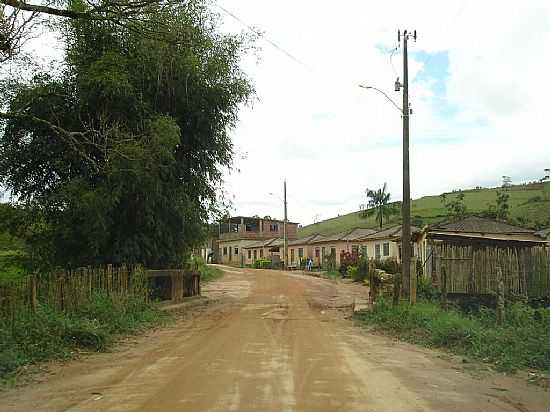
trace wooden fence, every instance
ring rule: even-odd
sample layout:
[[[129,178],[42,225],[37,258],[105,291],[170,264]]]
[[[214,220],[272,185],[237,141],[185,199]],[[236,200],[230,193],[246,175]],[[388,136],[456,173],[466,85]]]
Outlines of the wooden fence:
[[[447,289],[449,293],[474,294],[494,294],[497,289],[497,268],[500,267],[502,271],[506,295],[512,295],[528,297],[537,297],[550,296],[550,249],[542,247],[527,247],[519,248],[507,247],[477,246],[477,247],[444,243],[432,244],[431,269],[432,279],[436,284],[440,284],[441,269],[445,266],[447,277]]]
[[[98,268],[82,268],[75,270],[44,274],[39,276],[33,275],[0,283],[0,316],[12,316],[17,310],[26,309],[34,310],[38,304],[43,304],[60,311],[70,312],[75,310],[89,301],[94,293],[104,293],[114,298],[130,295],[141,296],[148,301],[151,297],[158,279],[166,279],[162,282],[163,293],[157,296],[162,299],[176,302],[188,296],[200,295],[200,274],[177,269],[169,270],[143,270],[139,268],[131,271],[124,266],[117,267],[109,266]]]

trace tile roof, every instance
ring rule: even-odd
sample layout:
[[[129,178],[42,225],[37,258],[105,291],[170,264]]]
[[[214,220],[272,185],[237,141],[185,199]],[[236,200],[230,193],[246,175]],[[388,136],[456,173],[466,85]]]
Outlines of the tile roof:
[[[536,235],[543,238],[550,238],[550,227],[535,232],[535,236]]]
[[[375,229],[365,228],[356,228],[352,230],[352,231],[342,238],[342,240],[350,241],[357,240],[369,235],[373,234],[377,232]]]
[[[363,237],[358,240],[373,240],[377,239],[396,238],[401,238],[402,234],[401,225],[396,225],[398,226],[393,226],[371,234]],[[411,226],[411,234],[420,233],[421,229],[415,226]]]
[[[321,239],[315,240],[310,243],[322,243],[338,241],[343,240],[343,238],[350,234],[353,230],[347,230],[349,231],[340,232],[334,235],[324,237]]]
[[[534,233],[534,231],[495,220],[472,216],[458,221],[439,224],[431,228],[431,230],[438,231],[477,233],[506,234],[527,233]]]
[[[325,237],[319,234],[315,234],[302,238],[289,241],[289,246],[307,244],[324,239]]]
[[[266,247],[271,246],[273,242],[274,242],[279,239],[277,238],[273,238],[269,239],[257,241],[254,241],[249,244],[245,246],[243,246],[244,249],[248,249]]]

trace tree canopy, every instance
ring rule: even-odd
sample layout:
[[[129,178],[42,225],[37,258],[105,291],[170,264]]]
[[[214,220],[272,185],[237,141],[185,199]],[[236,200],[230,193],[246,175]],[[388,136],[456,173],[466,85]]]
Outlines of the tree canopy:
[[[202,240],[204,224],[217,209],[217,194],[224,169],[232,165],[233,146],[228,132],[237,122],[239,106],[249,102],[254,93],[252,85],[240,67],[240,58],[250,44],[248,38],[220,33],[217,19],[202,0],[174,3],[144,2],[147,12],[134,15],[123,24],[110,18],[90,18],[101,4],[135,4],[110,2],[92,3],[79,0],[67,3],[67,10],[76,14],[63,21],[62,30],[66,51],[61,74],[38,73],[27,81],[19,81],[0,105],[4,109],[0,115],[0,182],[12,192],[25,216],[16,226],[34,251],[39,251],[38,264],[76,266],[84,264],[119,263],[143,263],[153,268],[179,264],[192,247]]]

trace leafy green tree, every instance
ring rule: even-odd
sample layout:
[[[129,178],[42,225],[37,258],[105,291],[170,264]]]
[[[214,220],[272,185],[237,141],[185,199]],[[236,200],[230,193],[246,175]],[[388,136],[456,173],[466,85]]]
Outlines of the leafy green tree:
[[[111,19],[69,18],[62,29],[67,52],[61,74],[38,73],[29,81],[20,81],[0,105],[6,107],[0,131],[0,182],[16,196],[19,206],[28,216],[19,232],[24,234],[30,249],[40,252],[37,261],[41,265],[68,265],[119,263],[143,263],[153,268],[181,264],[192,248],[201,242],[208,218],[219,212],[217,197],[223,170],[232,166],[233,148],[228,132],[236,123],[240,106],[249,102],[255,91],[240,67],[240,57],[250,45],[247,37],[219,34],[217,17],[209,12],[204,1],[190,1],[160,6],[150,3],[148,11],[128,24],[119,25]],[[70,2],[68,10],[89,14],[91,5],[78,0]]]
[[[465,204],[465,194],[461,191],[453,198],[448,198],[445,193],[439,196],[442,202],[447,210],[447,215],[452,219],[461,219],[465,217],[467,213],[467,208]]]
[[[380,228],[382,228],[384,220],[389,221],[390,217],[399,213],[399,211],[395,204],[390,203],[391,194],[387,190],[387,185],[385,182],[382,188],[375,190],[367,189],[366,193],[369,203],[361,205],[361,209],[363,209],[362,217],[365,218],[372,216],[374,216]]]
[[[509,194],[503,191],[502,192],[497,190],[496,193],[496,204],[491,204],[488,208],[483,214],[486,217],[505,221],[509,219],[510,215]]]

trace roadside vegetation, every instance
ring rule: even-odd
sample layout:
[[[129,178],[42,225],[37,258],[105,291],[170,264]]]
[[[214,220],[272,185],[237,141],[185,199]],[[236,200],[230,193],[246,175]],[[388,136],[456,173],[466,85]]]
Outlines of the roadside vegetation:
[[[87,302],[71,313],[60,311],[45,305],[39,305],[34,312],[20,308],[12,318],[0,317],[0,381],[6,384],[15,381],[22,367],[28,367],[44,361],[55,359],[70,359],[83,352],[97,352],[107,350],[118,337],[139,332],[164,323],[170,319],[170,315],[156,308],[154,304],[146,303],[144,299],[136,295],[130,295],[113,297],[102,293],[97,293]]]
[[[201,273],[201,282],[208,282],[222,278],[224,274],[223,270],[214,266],[207,265],[202,257],[198,256],[193,256],[190,260],[189,265],[196,270]]]
[[[506,322],[501,326],[496,326],[496,314],[494,309],[483,307],[464,311],[457,308],[446,310],[442,309],[437,302],[425,298],[413,306],[405,304],[393,306],[389,300],[382,299],[370,310],[358,313],[355,317],[361,324],[391,334],[409,342],[429,347],[441,348],[476,360],[493,364],[501,371],[512,371],[516,369],[536,369],[546,371],[550,371],[550,308],[541,308],[535,309],[523,303],[515,303],[508,306],[506,312]],[[428,288],[423,289],[427,297],[433,297],[437,294]]]

